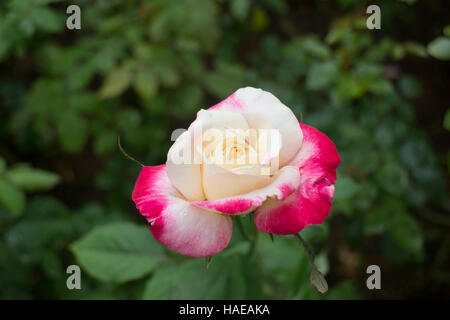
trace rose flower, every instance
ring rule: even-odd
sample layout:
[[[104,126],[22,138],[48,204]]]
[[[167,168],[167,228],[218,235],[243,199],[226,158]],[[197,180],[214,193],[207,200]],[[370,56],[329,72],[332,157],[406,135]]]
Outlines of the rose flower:
[[[218,253],[228,245],[232,235],[232,215],[253,214],[256,226],[261,232],[281,235],[294,234],[311,224],[321,224],[330,212],[336,177],[336,170],[341,160],[334,144],[327,136],[314,128],[298,122],[293,112],[270,93],[259,89],[249,87],[239,89],[225,100],[207,110],[200,110],[195,120],[184,133],[180,135],[169,150],[166,165],[143,167],[135,185],[132,198],[140,212],[151,223],[150,230],[160,243],[183,255],[194,257],[207,257]]]

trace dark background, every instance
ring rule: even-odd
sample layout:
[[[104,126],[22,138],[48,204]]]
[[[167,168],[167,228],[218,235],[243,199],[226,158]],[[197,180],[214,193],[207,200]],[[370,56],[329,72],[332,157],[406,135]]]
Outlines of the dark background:
[[[189,0],[185,1],[133,0],[60,1],[56,0],[9,0],[0,2],[0,299],[142,299],[365,299],[450,298],[449,140],[450,121],[449,104],[450,13],[449,1],[371,1]],[[199,109],[209,107],[243,86],[259,87],[273,93],[292,109],[298,118],[326,133],[335,143],[342,158],[332,212],[324,225],[307,227],[301,234],[314,248],[318,267],[326,276],[330,290],[324,297],[308,284],[310,266],[300,245],[291,237],[275,237],[273,244],[266,234],[254,232],[251,215],[240,218],[244,230],[235,229],[230,247],[214,257],[206,276],[204,259],[189,259],[176,254],[156,243],[131,200],[131,192],[140,168],[120,155],[117,145],[117,135],[128,152],[147,165],[164,164],[173,129],[188,127]],[[67,290],[65,268],[73,263],[82,266],[82,290]],[[66,29],[66,7],[71,4],[80,5],[82,30]],[[381,7],[381,30],[366,29],[366,7],[372,3]],[[381,267],[382,290],[368,290],[366,268],[373,263]]]

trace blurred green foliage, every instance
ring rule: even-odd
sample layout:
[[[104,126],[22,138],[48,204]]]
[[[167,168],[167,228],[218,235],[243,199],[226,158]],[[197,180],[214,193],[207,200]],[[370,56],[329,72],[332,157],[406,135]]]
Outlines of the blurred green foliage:
[[[341,0],[329,5],[321,1],[300,4],[293,1],[207,0],[129,0],[77,0],[82,12],[82,30],[69,32],[65,27],[67,0],[9,0],[0,2],[0,236],[0,298],[116,299],[129,298],[160,299],[263,299],[355,299],[371,296],[365,286],[365,267],[378,263],[391,280],[382,284],[389,289],[384,297],[408,297],[423,294],[429,286],[441,290],[449,287],[448,261],[450,242],[447,233],[450,223],[446,169],[450,156],[438,154],[416,116],[414,103],[423,96],[423,79],[401,67],[404,60],[449,59],[448,30],[436,22],[422,28],[441,28],[422,44],[405,35],[400,39],[386,29],[370,32],[365,25],[367,1]],[[331,214],[324,225],[307,227],[301,234],[316,248],[316,265],[328,278],[330,290],[323,298],[309,283],[310,266],[303,251],[292,237],[276,237],[273,243],[267,235],[255,233],[251,216],[237,217],[243,225],[243,233],[236,226],[230,247],[214,257],[206,275],[204,260],[183,258],[158,244],[144,226],[145,222],[133,207],[130,194],[140,169],[122,157],[117,149],[117,135],[122,136],[124,147],[149,166],[164,163],[173,129],[187,127],[199,109],[213,105],[242,86],[261,87],[277,96],[308,124],[318,127],[335,142],[343,161],[338,171],[335,200]],[[393,1],[382,5],[382,25],[394,26],[398,15],[406,10],[420,16],[417,1]],[[76,263],[82,267],[82,291],[66,289],[66,266]],[[427,5],[433,13],[440,1],[429,1]],[[449,112],[440,122],[449,131]],[[416,282],[403,290],[403,282]],[[401,270],[417,270],[418,275]]]

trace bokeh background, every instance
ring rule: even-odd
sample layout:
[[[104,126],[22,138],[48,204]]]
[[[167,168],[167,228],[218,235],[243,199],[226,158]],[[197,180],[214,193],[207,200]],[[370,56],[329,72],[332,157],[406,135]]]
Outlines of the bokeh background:
[[[263,0],[95,0],[3,0],[0,5],[0,299],[210,299],[363,299],[450,298],[450,207],[449,203],[450,79],[450,2],[443,0],[364,1],[352,0],[323,1]],[[147,165],[164,164],[174,128],[186,128],[200,108],[208,108],[243,86],[260,87],[273,93],[294,110],[297,117],[325,132],[335,143],[342,158],[332,212],[324,225],[307,227],[301,233],[314,249],[318,267],[326,276],[331,290],[323,297],[308,282],[310,268],[304,252],[293,237],[276,236],[273,244],[268,235],[254,231],[251,215],[239,218],[243,228],[235,227],[231,246],[214,257],[205,276],[205,259],[189,259],[173,253],[155,241],[131,200],[131,192],[140,167],[121,156],[116,142],[120,134],[125,150]],[[66,7],[72,3],[82,7],[82,30],[66,29]],[[66,268],[73,263],[82,266],[82,290],[68,290]],[[366,29],[367,5],[376,3],[381,9],[381,30]],[[368,290],[366,268],[372,264],[380,265],[382,290]]]

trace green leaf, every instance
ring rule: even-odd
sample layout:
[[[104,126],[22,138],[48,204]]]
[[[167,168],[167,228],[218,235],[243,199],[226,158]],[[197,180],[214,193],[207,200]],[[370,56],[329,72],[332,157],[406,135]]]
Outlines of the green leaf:
[[[162,299],[183,299],[192,298],[192,294],[201,295],[203,299],[213,296],[213,292],[218,288],[220,293],[222,290],[224,277],[219,277],[214,285],[211,278],[217,268],[217,262],[215,258],[209,270],[207,275],[205,271],[205,263],[202,258],[198,260],[188,260],[181,264],[170,264],[158,269],[147,283],[144,291],[143,298],[147,300]]]
[[[380,186],[387,191],[393,194],[401,194],[405,189],[408,183],[408,176],[404,168],[398,164],[394,162],[388,162],[379,169],[376,174],[376,179]]]
[[[404,44],[406,51],[410,52],[410,53],[415,55],[419,57],[425,58],[427,57],[427,53],[426,48],[422,45],[418,43],[414,42],[408,42]]]
[[[345,177],[340,177],[336,180],[335,187],[335,193],[334,197],[336,200],[343,199],[348,199],[354,196],[360,189],[360,185],[352,180],[351,178]]]
[[[259,237],[257,244],[256,252],[260,258],[259,265],[261,270],[261,274],[264,276],[273,278],[276,282],[287,290],[291,289],[299,284],[303,283],[303,281],[296,283],[291,280],[299,273],[304,276],[304,283],[308,286],[309,268],[305,252],[293,238],[281,237],[277,236],[273,243],[269,237]],[[305,268],[299,269],[299,265],[304,259],[306,262]]]
[[[389,223],[390,217],[388,210],[383,207],[379,208],[374,208],[366,213],[366,218],[364,226],[364,233],[369,236],[379,234],[385,231],[386,227]]]
[[[358,98],[364,95],[366,91],[368,86],[366,82],[361,80],[354,76],[340,76],[338,83],[338,91],[341,96],[346,98],[350,97],[351,98]],[[376,89],[384,88],[385,89],[382,85]]]
[[[159,84],[157,79],[153,73],[148,69],[139,69],[136,77],[134,83],[134,87],[138,94],[143,98],[147,98],[152,97],[157,93]]]
[[[157,68],[158,77],[162,84],[169,87],[175,87],[179,84],[180,80],[180,76],[177,70],[171,65],[167,64],[168,65],[158,65]]]
[[[9,169],[6,176],[10,181],[19,186],[23,189],[27,191],[33,191],[48,190],[55,186],[60,181],[60,177],[54,173],[39,169],[35,169],[28,167],[24,166],[20,166],[15,168]]]
[[[239,254],[243,255],[248,253],[250,248],[250,243],[247,241],[242,240],[223,251],[222,255],[225,256],[230,256],[234,255]]]
[[[240,21],[244,21],[245,18],[247,18],[251,5],[251,1],[247,0],[231,0],[230,5],[230,9],[233,16]]]
[[[214,256],[207,273],[205,268],[206,266],[204,259],[190,259],[182,263],[171,263],[157,270],[147,283],[142,299],[222,299],[226,298],[241,299],[245,298],[246,290],[246,281],[241,261],[236,257],[233,258],[229,257],[225,259],[220,256]]]
[[[99,96],[104,99],[107,98],[112,98],[120,95],[129,87],[132,80],[132,70],[130,65],[125,65],[117,68],[109,74],[99,92]]]
[[[325,294],[328,290],[328,285],[326,280],[322,273],[314,267],[313,266],[310,275],[310,284],[314,286],[320,293]]]
[[[81,116],[76,113],[70,111],[66,111],[58,115],[57,124],[57,129],[61,145],[64,150],[69,153],[75,153],[81,151],[85,144],[87,139],[88,133],[88,129],[86,121]]]
[[[429,42],[427,49],[429,54],[434,57],[438,59],[445,60],[449,60],[450,58],[450,37],[439,37],[430,43]]]
[[[338,74],[338,70],[336,65],[332,62],[325,62],[323,63],[319,63],[312,66],[308,73],[306,84],[307,88],[315,90],[323,89],[331,84]]]
[[[409,215],[404,213],[397,213],[390,222],[389,226],[389,230],[392,237],[397,244],[411,253],[418,255],[422,253],[424,238],[422,231],[419,226],[415,219]]]
[[[4,173],[6,169],[6,161],[4,159],[0,157],[0,174]]]
[[[405,76],[400,79],[399,83],[399,87],[405,97],[410,98],[414,98],[420,95],[422,91],[421,83],[414,77],[412,76]]]
[[[92,276],[106,282],[120,283],[140,278],[151,272],[164,258],[163,250],[148,230],[147,228],[134,225],[130,223],[115,223],[106,226],[98,227],[90,232],[72,245],[72,250],[81,266]]]
[[[353,284],[349,281],[343,281],[338,284],[332,287],[328,293],[326,297],[327,300],[355,300],[359,299],[359,294],[357,290]]]
[[[114,150],[117,146],[117,134],[107,129],[103,129],[98,135],[96,138],[94,145],[95,152],[100,155],[104,155]]]
[[[400,44],[397,43],[393,45],[392,52],[391,51],[392,56],[395,60],[399,60],[403,58],[405,54],[405,48]]]
[[[250,24],[249,24],[251,28],[252,29],[257,32],[264,30],[268,25],[269,23],[269,18],[265,10],[260,7],[256,7],[258,8],[255,8],[252,15],[250,19]]]
[[[368,86],[368,90],[373,93],[379,95],[385,95],[393,92],[394,91],[391,82],[385,79],[381,78],[378,78],[373,81],[370,82]]]
[[[10,182],[4,179],[0,179],[0,205],[9,213],[15,216],[21,215],[25,207],[26,199],[25,195],[22,190]]]
[[[306,227],[302,230],[301,234],[305,241],[310,242],[322,241],[326,240],[328,233],[328,225],[324,224],[319,224],[321,225],[311,225]]]
[[[75,232],[68,210],[64,205],[54,198],[48,197],[33,197],[27,205],[26,211],[23,218],[6,233],[5,239],[9,246],[17,252],[20,252],[20,259],[29,263],[41,263],[47,259],[46,254],[51,250],[60,250],[56,248],[64,248],[73,237]]]
[[[51,32],[55,32],[60,30],[66,26],[62,18],[58,14],[51,10],[45,7],[36,7],[29,11],[35,23],[38,27],[44,31]]]
[[[447,25],[443,28],[443,32],[445,36],[450,37],[450,24],[448,25]]]
[[[449,108],[446,112],[443,123],[444,128],[450,131],[450,110]]]
[[[313,56],[318,58],[325,59],[329,57],[330,55],[330,51],[328,47],[324,44],[318,40],[312,37],[309,37],[304,39],[303,44],[302,44],[305,51],[309,53]]]

